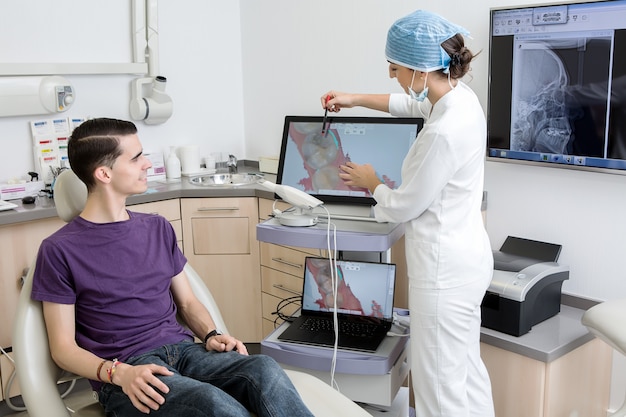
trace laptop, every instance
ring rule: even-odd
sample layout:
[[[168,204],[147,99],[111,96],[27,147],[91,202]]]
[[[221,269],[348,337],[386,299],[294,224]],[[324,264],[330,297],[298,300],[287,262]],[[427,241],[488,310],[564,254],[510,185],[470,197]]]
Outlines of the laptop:
[[[337,260],[336,265],[337,291],[338,347],[343,349],[375,352],[391,327],[393,320],[393,304],[396,274],[396,264],[359,261]],[[328,258],[306,257],[303,283],[301,315],[294,320],[277,338],[282,341],[318,346],[332,347],[335,343],[333,289],[331,281],[331,265]]]

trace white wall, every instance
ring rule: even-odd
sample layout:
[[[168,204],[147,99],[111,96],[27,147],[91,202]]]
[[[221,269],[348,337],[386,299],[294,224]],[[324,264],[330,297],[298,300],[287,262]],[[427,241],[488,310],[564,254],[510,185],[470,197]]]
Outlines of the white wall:
[[[230,152],[241,158],[245,156],[243,109],[240,14],[239,3],[235,1],[184,0],[180,2],[159,1],[160,73],[168,78],[166,91],[173,98],[174,112],[167,124],[149,126],[139,121],[138,126],[144,149],[169,152],[169,145],[199,144],[202,153],[217,151]],[[110,44],[111,34],[128,30],[127,41],[130,46],[130,2],[126,0],[107,0],[106,5],[115,11],[108,14],[92,13],[84,20],[69,20],[66,14],[59,12],[54,16],[47,0],[8,0],[0,2],[0,62],[37,62],[33,57],[42,56],[41,61],[52,61],[50,42],[30,42],[23,37],[13,37],[12,30],[32,19],[32,14],[42,13],[51,17],[47,29],[42,26],[40,39],[52,36],[45,30],[53,28],[53,46],[60,51],[72,50],[71,62],[99,62],[93,57],[99,55],[75,39],[85,36],[81,25],[93,25],[93,20],[105,22],[99,35],[97,50]],[[129,75],[67,75],[76,90],[76,103],[63,115],[76,116],[109,117],[129,119],[130,81],[136,77]],[[23,176],[33,168],[29,121],[54,117],[52,115],[0,118],[0,182]],[[56,0],[55,7],[70,10],[77,5],[69,0]],[[113,62],[120,56],[104,53],[107,62]],[[19,50],[27,50],[31,53],[26,56]],[[119,36],[112,36],[115,40],[119,46]],[[64,25],[53,25],[50,22],[60,22]],[[60,53],[61,58],[66,58],[68,54]]]

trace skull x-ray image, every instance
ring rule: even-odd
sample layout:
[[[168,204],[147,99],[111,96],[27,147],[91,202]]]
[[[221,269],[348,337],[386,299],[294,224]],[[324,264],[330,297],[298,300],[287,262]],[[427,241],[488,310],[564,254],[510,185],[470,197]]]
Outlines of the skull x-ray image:
[[[514,45],[514,62],[512,80],[511,150],[515,150],[566,155],[571,154],[603,157],[606,152],[607,134],[607,104],[610,88],[608,84],[611,54],[611,37],[607,36],[537,39],[530,36],[517,36]],[[574,90],[592,84],[596,84],[596,90],[605,100],[598,100],[593,104],[580,102],[575,95]]]

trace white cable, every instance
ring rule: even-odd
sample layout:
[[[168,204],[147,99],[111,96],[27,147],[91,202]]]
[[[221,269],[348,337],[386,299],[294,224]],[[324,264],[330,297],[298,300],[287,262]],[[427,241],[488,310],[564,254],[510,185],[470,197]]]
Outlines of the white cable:
[[[10,398],[10,391],[12,387],[15,377],[15,362],[13,358],[0,346],[0,354],[5,355],[8,360],[13,363],[14,368],[7,382],[4,392],[4,397],[6,404],[11,410],[19,412],[27,410],[25,406],[17,406],[13,404]]]
[[[13,368],[11,375],[7,381],[6,386],[4,390],[4,397],[7,407],[14,411],[21,412],[27,410],[25,406],[16,406],[11,400],[10,393],[16,376],[15,361],[0,345],[0,354],[5,355],[8,360],[13,363]],[[73,379],[68,387],[65,392],[60,395],[63,400],[66,396],[70,394],[76,384],[76,379]]]
[[[326,211],[327,219],[327,247],[331,273],[331,285],[333,289],[333,319],[334,337],[333,352],[331,366],[330,385],[338,391],[339,391],[339,387],[335,379],[335,375],[338,351],[338,328],[337,305],[337,300],[338,282],[336,274],[337,241],[336,226],[333,222],[332,224],[330,212],[323,204],[321,207]],[[333,229],[333,244],[331,247],[331,224]]]

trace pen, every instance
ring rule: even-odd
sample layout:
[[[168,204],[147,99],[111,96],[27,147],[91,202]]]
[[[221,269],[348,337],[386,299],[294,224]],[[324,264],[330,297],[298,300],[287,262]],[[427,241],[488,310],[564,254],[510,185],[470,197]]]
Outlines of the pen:
[[[324,135],[327,133],[326,125],[327,121],[328,108],[326,107],[325,106],[325,111],[323,121],[321,134]],[[326,105],[331,98],[330,95],[327,95],[327,96],[325,101]]]

